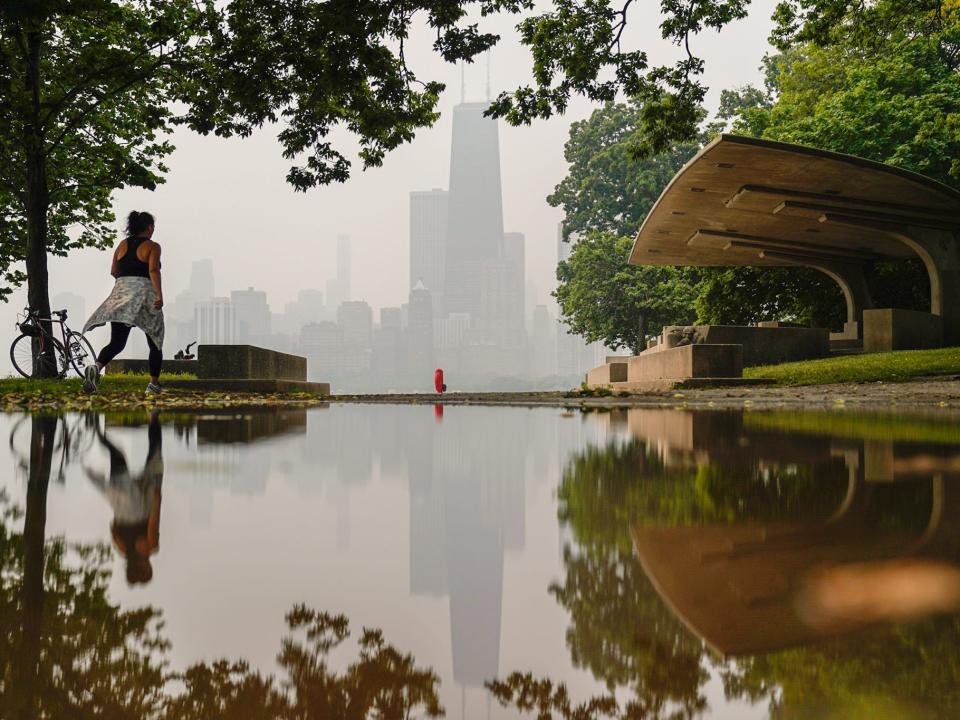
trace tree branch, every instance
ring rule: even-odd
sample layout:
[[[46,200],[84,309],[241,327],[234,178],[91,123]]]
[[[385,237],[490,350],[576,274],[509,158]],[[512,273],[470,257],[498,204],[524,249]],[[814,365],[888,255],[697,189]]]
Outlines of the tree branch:
[[[68,123],[47,148],[46,152],[48,156],[60,146],[69,133],[77,128],[86,117],[110,99],[141,82],[145,81],[150,77],[160,68],[168,64],[169,56],[150,67],[146,73],[136,75],[112,89],[100,97],[91,105],[81,112]]]
[[[130,66],[159,49],[174,37],[165,38],[146,48],[133,58],[127,58],[121,62],[98,69],[88,74],[80,80],[58,100],[50,105],[50,109],[41,124],[45,127],[59,112],[62,108],[77,97],[83,90],[87,89],[88,85],[92,80],[104,77],[109,77],[111,73],[122,68]]]

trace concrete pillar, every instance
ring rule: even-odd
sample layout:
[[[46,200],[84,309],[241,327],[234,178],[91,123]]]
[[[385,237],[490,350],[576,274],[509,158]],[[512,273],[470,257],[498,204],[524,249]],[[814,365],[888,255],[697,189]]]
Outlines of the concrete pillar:
[[[930,280],[931,305],[930,312],[941,317],[943,328],[943,345],[948,346],[960,346],[960,244],[953,233],[945,230],[917,227],[910,227],[892,234],[914,250],[923,262],[928,272]]]
[[[868,288],[862,264],[850,264],[818,261],[813,267],[832,278],[840,287],[845,297],[847,308],[847,321],[844,326],[844,335],[852,339],[863,339],[863,311],[874,307]]]

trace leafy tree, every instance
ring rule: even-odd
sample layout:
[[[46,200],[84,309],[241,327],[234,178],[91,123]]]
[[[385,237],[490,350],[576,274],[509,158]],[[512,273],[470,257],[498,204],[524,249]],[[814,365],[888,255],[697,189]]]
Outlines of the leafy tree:
[[[646,347],[646,335],[670,324],[687,324],[693,320],[694,286],[697,276],[691,269],[655,266],[636,266],[625,263],[633,243],[631,239],[601,232],[592,232],[578,241],[568,259],[558,265],[557,276],[559,283],[554,295],[558,301],[563,318],[573,332],[583,335],[590,342],[600,340],[613,349],[625,346],[637,353]]]
[[[576,242],[567,261],[560,263],[557,269],[558,289],[553,293],[559,303],[562,318],[572,330],[592,342],[600,340],[613,349],[625,346],[637,353],[646,347],[646,335],[668,324],[687,324],[693,320],[693,287],[697,281],[696,272],[686,269],[630,266],[627,261],[634,234],[668,182],[699,147],[695,142],[680,144],[650,158],[637,160],[636,148],[643,131],[642,108],[638,102],[608,104],[592,113],[590,118],[572,124],[564,152],[571,169],[547,199],[551,205],[564,208],[564,241]]]
[[[564,150],[565,158],[569,165],[569,172],[547,199],[549,204],[564,209],[564,240],[569,240],[571,234],[584,235],[591,231],[599,231],[621,236],[634,236],[647,213],[656,201],[663,189],[676,173],[700,149],[697,142],[682,143],[650,158],[638,160],[635,149],[643,130],[641,105],[636,100],[629,103],[609,103],[593,112],[589,118],[572,123]]]

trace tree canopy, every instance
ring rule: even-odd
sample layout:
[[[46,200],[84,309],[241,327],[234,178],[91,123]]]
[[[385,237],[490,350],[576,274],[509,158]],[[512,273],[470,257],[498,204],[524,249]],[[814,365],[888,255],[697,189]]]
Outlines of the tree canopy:
[[[773,38],[780,52],[764,59],[765,86],[723,90],[717,120],[699,127],[705,138],[727,127],[740,134],[812,146],[864,157],[919,172],[960,188],[960,56],[956,41],[960,28],[959,4],[927,1],[859,3],[842,1],[796,0],[779,4]],[[818,271],[802,268],[708,268],[681,276],[697,285],[693,289],[680,283],[673,285],[674,296],[666,297],[655,276],[625,270],[627,253],[620,253],[617,264],[584,263],[558,268],[560,305],[570,326],[590,339],[626,337],[637,324],[638,309],[631,298],[649,291],[659,293],[665,305],[686,306],[700,322],[747,324],[761,320],[778,319],[839,329],[845,317],[843,298],[836,284]],[[572,126],[566,154],[571,169],[548,200],[563,207],[570,232],[593,228],[627,236],[634,236],[654,200],[680,165],[679,158],[694,153],[697,145],[678,145],[658,163],[637,159],[637,133],[645,133],[636,106],[625,102],[596,112],[589,120]],[[925,310],[929,308],[929,279],[919,260],[877,263],[867,268],[867,283],[877,306]],[[616,319],[602,320],[592,295],[576,292],[576,287],[602,287],[612,270],[628,285],[616,298]]]

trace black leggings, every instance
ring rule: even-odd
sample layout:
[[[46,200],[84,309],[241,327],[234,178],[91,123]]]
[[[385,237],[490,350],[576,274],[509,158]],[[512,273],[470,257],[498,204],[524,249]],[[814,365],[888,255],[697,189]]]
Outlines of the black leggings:
[[[109,344],[102,349],[98,356],[97,361],[102,367],[112,360],[124,349],[130,333],[131,327],[122,323],[111,322],[111,339]],[[148,335],[147,340],[149,348],[149,370],[151,377],[158,377],[161,371],[162,357],[162,351]]]

